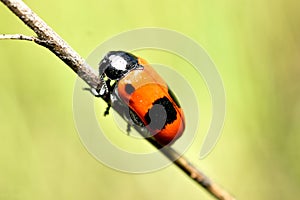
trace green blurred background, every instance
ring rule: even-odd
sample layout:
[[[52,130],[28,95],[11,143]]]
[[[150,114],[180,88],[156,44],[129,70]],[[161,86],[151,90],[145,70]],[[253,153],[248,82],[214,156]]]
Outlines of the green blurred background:
[[[214,150],[202,161],[198,157],[204,134],[199,134],[193,146],[186,154],[188,158],[211,177],[230,191],[239,199],[296,199],[300,194],[300,134],[300,86],[299,82],[300,44],[300,1],[293,0],[261,1],[239,1],[235,0],[223,1],[186,0],[182,1],[138,1],[134,0],[120,1],[69,1],[35,1],[29,0],[25,2],[76,50],[85,58],[101,42],[120,32],[142,27],[159,27],[171,29],[182,33],[194,39],[205,49],[214,61],[223,79],[227,98],[227,110],[223,133]],[[118,172],[101,164],[90,155],[81,143],[74,124],[72,109],[72,95],[76,75],[57,58],[47,50],[32,43],[21,41],[0,41],[0,92],[0,199],[150,199],[214,199],[201,189],[174,166],[149,174],[135,175]],[[29,35],[34,34],[1,3],[0,8],[0,33],[23,33]],[[172,64],[176,69],[176,61]]]

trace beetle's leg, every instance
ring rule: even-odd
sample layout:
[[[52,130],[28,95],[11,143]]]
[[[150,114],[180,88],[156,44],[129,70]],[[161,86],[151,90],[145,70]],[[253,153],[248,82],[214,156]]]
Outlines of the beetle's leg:
[[[101,97],[102,95],[98,92],[100,91],[94,88],[83,88],[83,90],[86,90],[90,92],[93,96],[97,97]]]
[[[126,131],[128,136],[130,135],[131,129],[131,124],[129,123],[127,123],[127,127]]]
[[[106,109],[104,113],[104,116],[109,115],[109,111],[111,107],[111,104],[108,103]]]
[[[116,81],[111,87],[110,83],[111,81],[109,78],[105,83],[106,86],[108,91],[110,92],[110,96],[116,84]],[[104,117],[105,116],[109,114],[109,111],[111,107],[111,97],[108,104],[107,102],[107,106],[106,109],[104,113]]]
[[[99,90],[100,95],[103,95],[109,93],[110,89],[109,91],[110,82],[109,78],[106,82],[104,79],[104,75],[102,73],[100,76],[100,84],[98,84],[97,89],[98,90]]]
[[[109,92],[109,88],[108,86],[109,82],[106,82],[104,79],[104,75],[101,75],[100,78],[100,82],[97,86],[96,88],[83,88],[83,89],[88,91],[94,95],[96,97],[100,97],[108,93]]]

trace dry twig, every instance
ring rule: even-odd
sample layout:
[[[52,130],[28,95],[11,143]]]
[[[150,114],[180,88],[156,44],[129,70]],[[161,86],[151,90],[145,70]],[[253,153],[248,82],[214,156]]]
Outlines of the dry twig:
[[[4,4],[17,16],[30,28],[37,34],[37,37],[33,36],[27,36],[19,34],[9,35],[11,34],[0,34],[0,39],[8,39],[32,41],[47,48],[70,67],[81,78],[92,88],[96,88],[100,82],[99,78],[95,71],[87,64],[81,56],[77,53],[56,33],[36,14],[23,2],[20,0],[0,0]],[[184,157],[179,155],[175,150],[170,147],[164,148],[154,140],[150,138],[146,138],[152,145],[161,150],[162,153],[171,160],[175,160],[174,164],[178,166],[182,171],[204,188],[216,198],[222,200],[233,200],[234,198],[225,190],[212,181],[195,167]],[[122,109],[120,109],[121,104],[112,107],[122,116]],[[109,97],[105,96],[103,98],[106,102],[109,102]],[[143,131],[135,127],[143,136]]]

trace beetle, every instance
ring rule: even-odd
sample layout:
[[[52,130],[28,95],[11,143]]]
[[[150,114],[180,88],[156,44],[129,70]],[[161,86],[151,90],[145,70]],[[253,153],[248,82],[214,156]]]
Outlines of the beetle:
[[[181,136],[185,128],[185,120],[182,108],[174,94],[160,75],[151,67],[147,61],[128,52],[122,51],[109,51],[99,63],[99,75],[102,80],[107,79],[107,81],[102,81],[103,85],[99,91],[110,93],[112,99],[121,101],[129,107],[129,113],[132,122],[133,122],[137,125],[146,127],[156,140],[156,141],[162,145],[171,145]],[[109,106],[105,113],[108,114]],[[115,82],[110,86],[111,81]]]

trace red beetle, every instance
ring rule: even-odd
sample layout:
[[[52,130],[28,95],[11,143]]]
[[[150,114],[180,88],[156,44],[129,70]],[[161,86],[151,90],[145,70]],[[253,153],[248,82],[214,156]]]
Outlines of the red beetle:
[[[163,145],[171,145],[175,140],[181,136],[185,128],[185,121],[183,111],[176,98],[166,83],[161,77],[145,60],[127,52],[121,51],[109,51],[101,61],[99,65],[99,72],[101,77],[103,78],[107,77],[109,81],[104,84],[109,84],[110,80],[116,81],[113,86],[108,85],[104,85],[104,88],[110,92],[112,96],[112,98],[121,100],[129,107],[131,119],[135,123],[146,127],[158,142]]]

